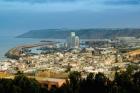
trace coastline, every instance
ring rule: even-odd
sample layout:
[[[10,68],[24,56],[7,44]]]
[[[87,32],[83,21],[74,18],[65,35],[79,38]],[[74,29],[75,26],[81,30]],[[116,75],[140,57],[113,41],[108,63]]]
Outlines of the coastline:
[[[5,52],[6,54],[9,50],[18,46],[29,44],[35,43],[41,41],[39,39],[27,38],[17,38],[14,36],[1,36],[0,39],[1,46],[0,47],[0,62],[2,60],[6,60],[7,58],[5,56]]]
[[[54,39],[56,40],[52,39],[47,39],[43,38],[45,39],[41,38],[43,39],[39,38],[18,38],[14,36],[3,36],[1,37],[0,38],[0,44],[1,42],[0,51],[0,61],[7,60],[9,59],[4,55],[8,52],[8,51],[12,49],[20,46],[29,45],[40,43],[40,41],[44,40],[48,41],[46,40],[50,41],[48,40],[55,41],[63,41],[64,43],[64,40],[62,40]]]

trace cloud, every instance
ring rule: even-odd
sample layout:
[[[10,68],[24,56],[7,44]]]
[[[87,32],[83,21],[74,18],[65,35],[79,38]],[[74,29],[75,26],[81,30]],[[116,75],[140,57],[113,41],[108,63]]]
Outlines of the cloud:
[[[96,11],[96,12],[108,10],[119,10],[136,11],[134,10],[139,11],[140,8],[139,3],[140,5],[140,0],[4,0],[0,1],[0,3],[1,8],[0,10],[5,9],[11,10],[14,9],[12,10],[17,10],[21,11],[22,10],[27,11],[31,11],[35,12],[39,11],[40,12],[45,12],[43,11],[48,12],[48,11],[51,12],[62,12],[67,11],[65,12],[72,11],[84,11],[82,10],[87,11],[87,10],[90,11]],[[133,5],[133,7],[131,6],[129,5]]]
[[[4,0],[2,1],[11,2],[20,2],[33,3],[55,3],[64,2],[62,3],[67,2],[71,2],[82,1],[84,0]]]
[[[112,5],[139,5],[140,4],[140,0],[106,0],[105,3],[105,4]]]
[[[140,4],[140,0],[3,0],[1,1],[12,2],[19,2],[34,3],[58,3],[73,2],[85,2],[94,3],[92,2],[96,3],[96,2],[100,4],[105,3],[103,4],[114,5],[135,5]]]

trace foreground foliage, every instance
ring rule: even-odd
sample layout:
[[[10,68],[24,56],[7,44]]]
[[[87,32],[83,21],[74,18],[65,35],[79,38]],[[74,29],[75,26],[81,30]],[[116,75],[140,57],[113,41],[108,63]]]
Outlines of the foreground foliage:
[[[140,73],[139,71],[135,72],[129,69],[125,72],[117,73],[116,71],[115,77],[113,81],[109,80],[104,74],[100,73],[99,73],[95,75],[92,73],[90,73],[85,79],[81,78],[81,74],[78,72],[71,72],[69,75],[69,79],[71,80],[67,80],[66,84],[59,88],[53,88],[50,90],[47,89],[47,87],[41,87],[41,85],[34,79],[30,79],[26,77],[22,74],[17,75],[14,80],[10,79],[0,79],[0,93],[140,93]]]

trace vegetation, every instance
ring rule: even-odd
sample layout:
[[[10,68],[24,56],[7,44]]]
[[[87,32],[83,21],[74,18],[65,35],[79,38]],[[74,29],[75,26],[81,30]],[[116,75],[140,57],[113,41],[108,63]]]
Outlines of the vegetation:
[[[100,73],[99,73],[95,75],[92,73],[89,74],[86,78],[82,78],[80,73],[78,72],[70,72],[69,76],[69,80],[67,80],[67,81],[62,87],[58,88],[55,87],[50,90],[47,89],[47,87],[41,87],[41,86],[36,80],[25,77],[22,73],[18,73],[18,75],[13,80],[11,79],[0,79],[0,93],[140,93],[140,73],[139,71],[135,71],[137,70],[136,67],[129,66],[126,72],[122,72],[120,73],[116,72],[115,77],[113,81],[109,80],[104,74]]]
[[[108,28],[104,29],[51,29],[37,30],[33,30],[23,34],[17,37],[26,38],[46,38],[51,39],[49,38],[60,39],[66,39],[70,32],[74,31],[74,33],[75,31],[77,35],[81,37],[79,38],[86,39],[90,39],[105,38],[111,38],[124,36],[128,37],[126,36],[130,37],[128,36],[133,37],[140,37],[140,32],[139,34],[140,29],[118,29],[120,28],[116,29],[110,29],[112,28],[108,29],[110,28],[106,29]]]

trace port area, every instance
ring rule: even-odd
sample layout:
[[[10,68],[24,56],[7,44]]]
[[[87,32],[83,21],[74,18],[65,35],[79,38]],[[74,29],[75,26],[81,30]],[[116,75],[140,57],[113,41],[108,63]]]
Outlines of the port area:
[[[39,41],[41,42],[34,44],[28,44],[15,47],[9,50],[5,55],[7,58],[14,59],[18,60],[19,58],[24,56],[27,55],[31,55],[36,53],[31,53],[31,49],[37,50],[38,49],[36,48],[44,47],[48,47],[56,45],[56,43],[59,43],[57,42],[52,42],[54,41],[47,42],[43,42]],[[35,47],[36,49],[34,49]]]

